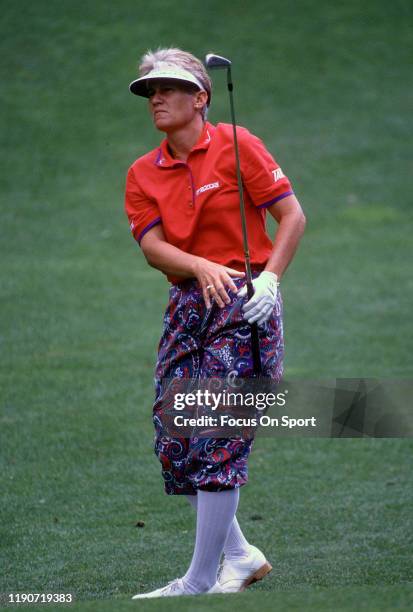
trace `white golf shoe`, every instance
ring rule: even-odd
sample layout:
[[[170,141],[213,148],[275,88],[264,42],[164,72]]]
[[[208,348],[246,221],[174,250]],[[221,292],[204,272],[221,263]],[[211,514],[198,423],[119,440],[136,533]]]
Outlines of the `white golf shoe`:
[[[177,578],[170,582],[164,587],[160,588],[148,593],[138,594],[132,597],[132,601],[133,600],[148,598],[169,597],[174,596],[191,595],[191,593],[186,592],[184,586],[183,582],[181,578]],[[206,593],[199,593],[204,594],[225,593],[221,587],[217,581]]]
[[[225,558],[218,581],[224,593],[229,593],[240,592],[252,584],[262,579],[272,570],[272,566],[267,560],[262,552],[256,547],[249,545],[249,555],[238,559],[226,560]]]

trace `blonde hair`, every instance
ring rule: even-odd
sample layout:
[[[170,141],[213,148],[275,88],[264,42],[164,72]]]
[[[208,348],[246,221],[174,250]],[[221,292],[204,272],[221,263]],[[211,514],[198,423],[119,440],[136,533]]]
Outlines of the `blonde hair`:
[[[167,65],[180,67],[194,75],[201,84],[206,92],[208,97],[207,102],[202,111],[203,118],[206,119],[207,109],[211,103],[212,89],[212,82],[204,66],[200,60],[190,53],[177,48],[158,48],[156,51],[148,50],[142,57],[138,66],[139,76],[143,77],[155,68],[161,68]]]

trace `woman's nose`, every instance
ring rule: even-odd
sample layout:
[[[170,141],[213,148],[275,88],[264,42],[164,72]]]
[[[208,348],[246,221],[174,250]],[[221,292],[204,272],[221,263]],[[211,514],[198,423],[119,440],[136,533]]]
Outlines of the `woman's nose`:
[[[160,91],[156,89],[151,97],[151,102],[152,104],[156,104],[162,101],[162,97]]]

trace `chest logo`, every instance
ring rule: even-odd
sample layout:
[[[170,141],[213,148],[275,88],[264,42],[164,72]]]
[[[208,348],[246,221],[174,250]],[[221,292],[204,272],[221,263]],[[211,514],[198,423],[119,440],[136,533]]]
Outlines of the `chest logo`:
[[[220,185],[218,181],[211,183],[202,186],[198,189],[196,191],[196,196],[197,196],[209,190],[219,188]]]

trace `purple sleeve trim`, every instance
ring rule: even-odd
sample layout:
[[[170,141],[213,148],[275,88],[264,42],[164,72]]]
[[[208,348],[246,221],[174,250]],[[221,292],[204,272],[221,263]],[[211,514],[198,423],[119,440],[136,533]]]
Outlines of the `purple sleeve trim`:
[[[289,196],[294,194],[294,192],[292,191],[288,191],[283,194],[276,197],[267,202],[256,207],[260,209],[262,208],[266,208],[279,201]]]
[[[158,224],[162,222],[161,217],[158,217],[144,228],[139,235],[137,239],[139,245],[144,235],[153,227]]]

